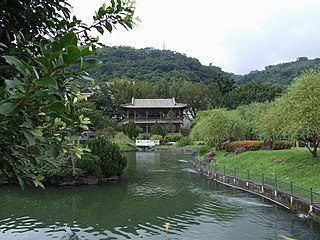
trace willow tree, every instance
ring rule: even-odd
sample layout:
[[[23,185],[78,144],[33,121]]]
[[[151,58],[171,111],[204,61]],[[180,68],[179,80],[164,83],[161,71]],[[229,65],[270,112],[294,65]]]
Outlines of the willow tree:
[[[232,110],[231,112],[226,109],[215,109],[199,112],[196,119],[195,118],[194,126],[191,133],[191,138],[196,141],[206,141],[215,144],[228,139],[228,140],[237,139],[243,137],[244,133],[245,125],[244,121],[243,121],[237,111]]]
[[[287,133],[292,138],[305,143],[309,142],[312,146],[307,145],[308,150],[310,151],[313,157],[317,157],[317,149],[319,145],[320,135],[320,69],[314,69],[306,72],[297,78],[293,84],[289,87],[287,92],[277,101],[278,115],[281,119],[283,131]]]

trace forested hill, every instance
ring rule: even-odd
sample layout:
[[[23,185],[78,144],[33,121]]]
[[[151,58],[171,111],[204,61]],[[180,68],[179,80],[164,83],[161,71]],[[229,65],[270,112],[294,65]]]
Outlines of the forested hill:
[[[317,67],[320,63],[320,58],[316,58],[310,61],[307,57],[299,57],[296,61],[267,66],[264,70],[260,71],[252,71],[248,74],[244,75],[234,75],[234,78],[237,84],[243,84],[251,82],[260,83],[270,83],[282,85],[287,85],[291,83],[297,76],[307,69]]]
[[[102,61],[102,66],[90,74],[98,81],[108,81],[113,79],[126,77],[135,80],[142,80],[155,83],[162,79],[172,82],[174,81],[185,80],[193,82],[202,82],[206,83],[222,81],[233,80],[230,74],[223,71],[218,67],[214,66],[205,66],[200,63],[198,59],[187,57],[182,54],[168,50],[159,50],[151,48],[137,49],[130,47],[120,46],[122,47],[103,47],[97,55],[98,59]]]

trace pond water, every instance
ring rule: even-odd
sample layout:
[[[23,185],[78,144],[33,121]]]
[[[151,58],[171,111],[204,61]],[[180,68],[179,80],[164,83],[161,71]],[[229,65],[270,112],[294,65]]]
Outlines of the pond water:
[[[187,161],[190,156],[176,153],[160,153],[138,152],[128,154],[128,166],[120,182],[95,186],[61,187],[49,187],[45,190],[30,188],[22,192],[18,186],[0,186],[0,240],[7,240],[15,239],[24,240],[63,239],[67,240],[80,239],[219,239],[287,239],[320,239],[320,225],[310,220],[303,219],[281,207],[259,197],[221,185],[200,176],[191,169]]]

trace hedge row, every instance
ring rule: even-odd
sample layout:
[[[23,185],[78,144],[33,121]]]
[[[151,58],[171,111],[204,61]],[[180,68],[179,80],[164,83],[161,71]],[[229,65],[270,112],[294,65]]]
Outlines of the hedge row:
[[[231,141],[226,141],[224,142],[219,145],[219,149],[224,150],[228,152],[232,152],[236,149],[239,148],[243,148],[247,150],[248,151],[253,151],[260,150],[262,146],[263,141],[255,141],[243,140],[241,141],[235,141],[229,142]],[[274,150],[289,149],[293,146],[292,145],[289,141],[279,140],[275,140],[272,144],[272,149]]]

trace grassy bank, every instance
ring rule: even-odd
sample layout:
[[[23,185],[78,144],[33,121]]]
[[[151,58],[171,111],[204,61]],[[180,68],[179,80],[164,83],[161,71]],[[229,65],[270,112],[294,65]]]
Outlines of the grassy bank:
[[[293,148],[288,150],[270,150],[250,151],[240,154],[227,154],[223,151],[216,152],[216,161],[212,162],[222,166],[226,166],[228,168],[247,171],[258,174],[264,174],[265,176],[276,177],[280,180],[289,182],[291,181],[295,184],[302,187],[308,188],[312,187],[315,191],[320,192],[320,157],[316,158],[313,158],[306,148],[300,148],[302,149]]]

